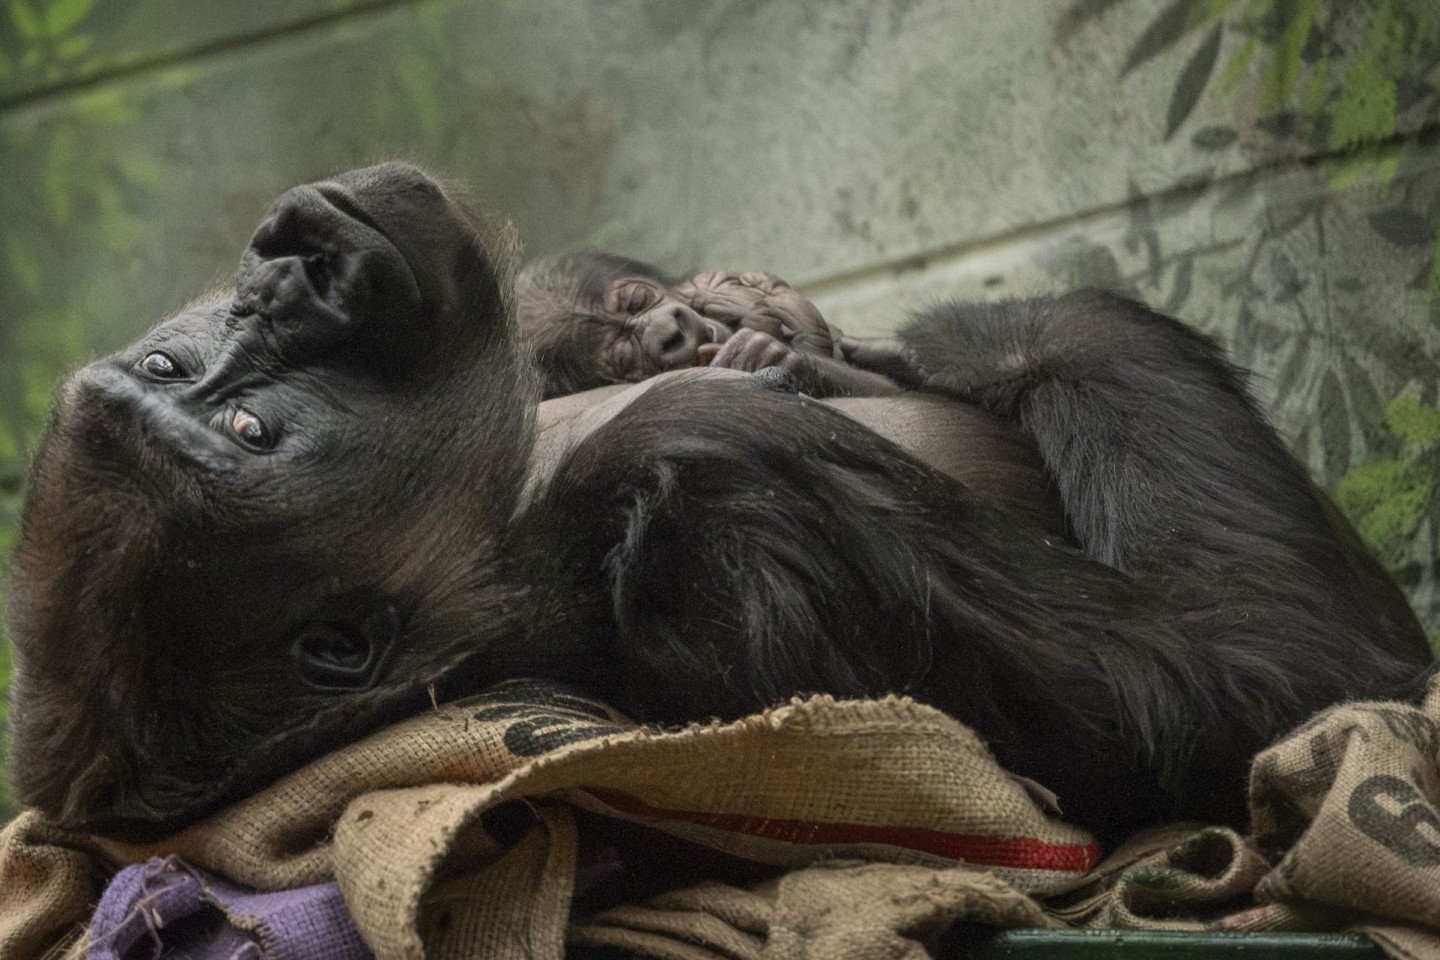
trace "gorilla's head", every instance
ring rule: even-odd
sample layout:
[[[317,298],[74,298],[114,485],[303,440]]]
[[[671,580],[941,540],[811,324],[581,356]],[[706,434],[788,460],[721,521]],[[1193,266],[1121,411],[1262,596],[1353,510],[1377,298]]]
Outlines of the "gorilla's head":
[[[488,549],[512,514],[525,469],[535,388],[511,340],[505,257],[448,189],[413,167],[389,163],[290,190],[269,211],[244,254],[232,296],[209,298],[162,322],[134,346],[79,370],[65,384],[35,462],[10,602],[17,661],[11,708],[14,780],[21,799],[66,824],[136,838],[171,828],[276,773],[281,754],[287,767],[413,706],[418,691],[465,656],[485,657],[485,639],[509,610]]]

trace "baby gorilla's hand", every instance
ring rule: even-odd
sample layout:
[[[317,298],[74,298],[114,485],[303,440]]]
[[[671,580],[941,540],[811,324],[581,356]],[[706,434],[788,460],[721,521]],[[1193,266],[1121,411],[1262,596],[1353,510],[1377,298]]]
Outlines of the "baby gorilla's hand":
[[[782,279],[773,274],[757,271],[736,272],[708,271],[678,285],[673,292],[701,315],[722,323],[734,330],[752,330],[785,342],[803,352],[840,359],[837,342],[839,334],[828,325],[815,307]]]
[[[793,376],[801,391],[817,398],[844,396],[885,396],[899,392],[901,388],[896,382],[879,373],[853,368],[844,361],[813,353],[802,353],[791,344],[754,329],[741,329],[724,342],[699,345],[697,352],[699,364],[753,373],[768,369],[782,370]],[[854,347],[855,341],[842,339]]]
[[[699,349],[700,361],[714,367],[754,372],[769,368],[778,368],[793,374],[804,390],[812,387],[815,379],[815,362],[813,358],[797,351],[789,344],[771,335],[752,328],[742,328],[723,343],[702,345]]]

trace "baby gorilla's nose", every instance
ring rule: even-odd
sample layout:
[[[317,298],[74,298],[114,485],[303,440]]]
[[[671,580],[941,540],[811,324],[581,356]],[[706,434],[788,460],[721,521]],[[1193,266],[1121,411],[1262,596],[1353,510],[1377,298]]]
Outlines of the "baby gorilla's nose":
[[[696,312],[686,305],[678,303],[667,303],[649,311],[645,316],[642,346],[648,357],[663,371],[697,365],[697,347],[708,340],[707,331],[702,320]]]

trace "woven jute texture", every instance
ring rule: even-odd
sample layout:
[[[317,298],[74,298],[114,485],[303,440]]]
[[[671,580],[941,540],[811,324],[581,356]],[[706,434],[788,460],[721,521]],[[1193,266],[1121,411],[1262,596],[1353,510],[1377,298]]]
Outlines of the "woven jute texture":
[[[0,835],[0,959],[38,957],[59,948],[70,939],[76,926],[86,921],[102,889],[107,869],[86,839],[56,829],[31,810],[14,819]]]
[[[335,879],[364,938],[379,958],[562,957],[567,948],[612,947],[659,958],[921,957],[961,919],[994,927],[1080,925],[1199,930],[1364,930],[1395,957],[1440,959],[1440,691],[1421,708],[1389,703],[1345,705],[1324,713],[1257,758],[1252,779],[1255,838],[1226,829],[1179,825],[1140,834],[1101,862],[1091,837],[1053,817],[1044,790],[1006,774],[972,732],[937,711],[904,699],[838,702],[827,697],[800,700],[742,721],[665,730],[636,725],[602,705],[547,684],[520,681],[427,713],[331,754],[164,842],[140,846],[64,834],[28,812],[0,834],[0,959],[41,957],[84,923],[108,873],[119,865],[167,854],[258,889],[282,889]],[[670,847],[636,843],[639,873],[681,878],[618,902],[592,903],[594,834],[606,823],[623,829],[606,837],[662,838]],[[748,881],[696,875],[697,850],[760,871]]]

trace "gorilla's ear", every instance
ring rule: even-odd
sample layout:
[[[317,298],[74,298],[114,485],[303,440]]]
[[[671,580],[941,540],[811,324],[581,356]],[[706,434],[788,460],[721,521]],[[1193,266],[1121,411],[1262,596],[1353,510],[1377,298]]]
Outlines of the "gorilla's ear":
[[[401,622],[395,607],[384,599],[355,600],[350,609],[339,615],[313,620],[303,625],[295,634],[291,645],[292,655],[301,676],[308,685],[319,690],[355,691],[368,689],[376,682],[401,631]]]
[[[236,280],[236,313],[261,315],[272,330],[277,351],[290,363],[312,359],[358,341],[385,350],[402,326],[422,309],[422,297],[416,275],[395,245],[378,229],[347,189],[333,182],[296,187],[280,197],[254,235],[242,257]]]

